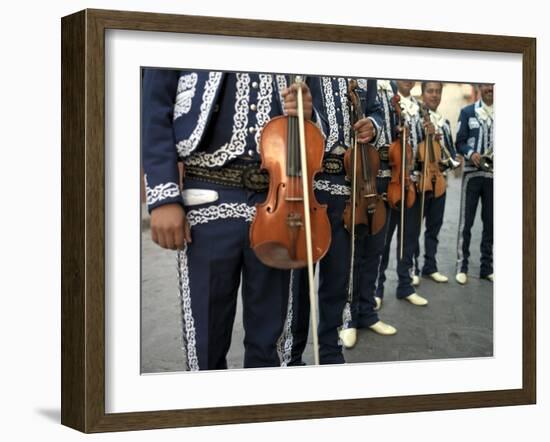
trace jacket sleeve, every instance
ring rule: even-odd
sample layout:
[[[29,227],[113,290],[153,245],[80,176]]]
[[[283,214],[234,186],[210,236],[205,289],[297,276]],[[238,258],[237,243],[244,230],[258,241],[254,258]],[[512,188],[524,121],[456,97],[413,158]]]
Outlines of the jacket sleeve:
[[[474,150],[467,142],[469,136],[468,115],[463,108],[460,113],[456,138],[455,146],[458,153],[462,154],[465,158],[469,160]]]
[[[384,123],[384,117],[382,107],[378,99],[377,86],[377,79],[369,79],[367,81],[366,102],[363,110],[365,115],[373,122],[376,131],[375,138],[370,142],[377,147],[383,132],[382,128]]]
[[[456,159],[457,154],[456,150],[450,130],[448,131],[444,131],[444,141],[445,145],[447,148],[453,159]],[[449,129],[450,127],[450,122],[446,119],[446,124]]]
[[[424,120],[420,111],[421,110],[419,110],[417,118],[415,118],[415,122],[414,123],[416,126],[416,141],[417,145],[424,141],[425,136],[424,125]]]
[[[329,125],[324,110],[324,101],[322,96],[322,92],[321,83],[320,77],[308,77],[307,83],[312,97],[313,110],[312,115],[312,122],[316,124],[321,130],[325,139],[326,139],[329,134]]]
[[[173,109],[177,90],[179,75],[178,71],[163,69],[146,69],[144,72],[142,90],[142,161],[145,174],[145,181],[148,212],[164,204],[177,203],[183,204],[179,184],[178,157],[175,145],[173,126]]]

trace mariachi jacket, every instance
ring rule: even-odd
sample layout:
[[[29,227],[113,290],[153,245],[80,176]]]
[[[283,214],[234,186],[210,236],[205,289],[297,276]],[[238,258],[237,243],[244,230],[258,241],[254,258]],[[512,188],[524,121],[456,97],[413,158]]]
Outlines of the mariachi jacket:
[[[381,108],[383,113],[383,135],[378,139],[377,146],[379,148],[385,145],[389,145],[398,137],[398,119],[392,101],[393,96],[399,93],[396,82],[392,80],[378,80],[378,100],[381,104]],[[412,116],[405,114],[410,126],[409,135],[409,141],[415,155],[417,150],[418,144],[423,141],[424,136],[422,122],[419,113]],[[414,103],[418,103],[414,97],[411,97]]]
[[[325,155],[342,155],[350,146],[351,142],[352,128],[348,97],[348,79],[341,77],[334,77],[325,76],[321,77],[311,77],[310,86],[313,99],[314,108],[318,110],[323,131],[326,135],[325,150]],[[357,94],[361,102],[362,112],[366,117],[371,119],[375,127],[376,133],[375,143],[381,134],[382,121],[383,115],[376,94],[376,80],[358,79]]]
[[[491,117],[483,110],[481,100],[463,108],[460,113],[456,138],[456,149],[469,161],[472,155],[475,151],[483,155],[494,148],[494,124]],[[472,162],[468,161],[465,165],[465,171],[476,169]]]
[[[207,130],[215,118],[219,123],[219,99],[226,84],[223,80],[232,74],[213,71],[184,71],[164,69],[146,69],[143,76],[142,95],[142,158],[145,175],[147,202],[149,211],[163,204],[182,202],[179,186],[178,160],[185,164],[217,169],[244,155],[260,161],[257,149],[248,149],[257,145],[263,127],[274,115],[283,115],[283,98],[281,94],[288,84],[288,78],[283,75],[236,73],[236,102],[233,108],[235,115],[223,129],[231,135],[230,140],[220,145],[211,142],[212,132]],[[258,104],[249,105],[249,100],[253,93]],[[319,117],[315,114],[313,120]]]
[[[455,159],[457,154],[453,140],[452,135],[450,123],[448,119],[444,118],[438,113],[430,110],[429,112],[431,120],[435,127],[436,133],[440,134],[441,136],[440,144],[444,145],[450,153],[452,158]]]

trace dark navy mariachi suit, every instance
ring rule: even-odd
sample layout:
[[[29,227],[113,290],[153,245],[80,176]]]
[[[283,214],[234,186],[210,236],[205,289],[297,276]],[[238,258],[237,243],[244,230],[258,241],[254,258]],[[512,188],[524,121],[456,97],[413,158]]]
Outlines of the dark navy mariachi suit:
[[[479,170],[474,166],[470,159],[473,153],[477,152],[482,155],[494,148],[494,126],[492,113],[486,111],[481,100],[462,109],[459,118],[459,125],[456,137],[456,147],[466,160],[462,182],[457,254],[457,272],[467,273],[471,232],[479,199],[482,205],[481,215],[483,226],[481,245],[481,256],[480,277],[485,277],[493,273],[493,173]]]
[[[384,294],[384,284],[386,280],[385,272],[389,263],[390,247],[394,233],[397,231],[397,263],[398,285],[396,291],[397,298],[402,299],[416,292],[412,284],[413,259],[417,244],[419,232],[419,221],[420,203],[417,197],[415,203],[411,208],[406,208],[404,216],[405,221],[404,230],[403,259],[399,259],[400,251],[400,208],[389,210],[388,217],[389,217],[383,253],[379,267],[376,291],[376,296],[383,298]],[[409,131],[409,139],[413,152],[413,160],[417,157],[418,144],[423,140],[423,130],[418,103],[411,95],[409,106],[405,105],[406,100],[401,96],[402,112],[408,123]],[[392,107],[387,107],[393,116],[395,122],[395,112]],[[411,174],[411,179],[416,182],[416,174]],[[393,89],[397,94],[397,87],[393,83]],[[396,136],[395,131],[392,136]]]
[[[441,197],[435,198],[430,194],[426,195],[424,211],[425,223],[425,234],[424,232],[425,247],[424,262],[422,270],[422,275],[429,275],[438,271],[436,257],[438,242],[438,236],[443,223],[446,197],[446,191]],[[452,158],[456,160],[456,152],[452,136],[450,122],[446,119],[436,112],[429,110],[430,118],[435,127],[436,133],[441,135],[440,143],[442,146],[442,156],[443,154],[443,145],[447,148]],[[420,274],[418,259],[420,252],[419,242],[416,247],[415,258],[415,273]]]
[[[357,232],[358,238],[356,249],[354,277],[354,294],[349,321],[344,322],[343,328],[367,328],[380,320],[376,308],[376,303],[374,299],[379,268],[384,248],[390,217],[390,208],[386,202],[386,222],[383,228],[375,235],[367,235],[364,226],[358,226]],[[381,152],[380,163],[380,169],[377,173],[377,190],[379,194],[385,196],[391,176],[387,155],[389,145],[393,140],[396,127],[396,123],[391,100],[395,93],[390,81],[380,80],[369,90],[375,91],[380,108],[381,122],[380,133],[374,146]]]
[[[347,300],[350,263],[350,238],[342,219],[344,209],[350,194],[350,188],[345,176],[345,170],[328,172],[325,166],[325,171],[316,176],[314,186],[317,200],[322,204],[328,205],[328,214],[331,222],[332,238],[330,248],[319,264],[319,325],[318,332],[321,364],[345,363],[337,331],[345,321],[343,317]],[[345,151],[350,147],[352,130],[347,94],[348,82],[346,78],[330,77],[317,77],[312,79],[310,86],[315,108],[319,111],[323,130],[326,134],[325,155],[325,164],[332,159],[342,161]],[[307,270],[299,270],[292,273],[294,301],[293,342],[291,365],[303,365],[302,354],[306,345],[309,326],[309,307]],[[378,129],[381,125],[381,116],[376,98],[376,81],[360,79],[358,92],[365,114],[371,118]]]
[[[218,184],[194,178],[186,172],[195,168],[218,171],[233,165],[259,163],[258,142],[262,128],[272,116],[283,114],[281,91],[287,86],[285,76],[199,71],[195,72],[155,69],[148,69],[144,73],[142,114],[143,122],[143,165],[146,176],[146,191],[149,211],[168,203],[183,204],[191,228],[192,242],[178,254],[179,282],[183,322],[183,341],[187,369],[226,369],[226,354],[229,349],[239,284],[242,279],[245,368],[284,365],[284,349],[290,339],[284,328],[289,294],[289,272],[266,267],[256,257],[249,245],[249,226],[255,214],[255,204],[264,201],[266,193]],[[186,169],[183,199],[178,186],[178,161],[183,161]],[[194,199],[185,197],[194,193]]]

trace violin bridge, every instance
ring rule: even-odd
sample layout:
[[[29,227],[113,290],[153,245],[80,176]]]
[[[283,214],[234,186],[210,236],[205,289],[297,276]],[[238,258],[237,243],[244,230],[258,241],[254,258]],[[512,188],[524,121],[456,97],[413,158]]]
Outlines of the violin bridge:
[[[287,216],[287,225],[291,228],[298,228],[303,226],[302,218],[300,214],[296,213],[289,213]]]

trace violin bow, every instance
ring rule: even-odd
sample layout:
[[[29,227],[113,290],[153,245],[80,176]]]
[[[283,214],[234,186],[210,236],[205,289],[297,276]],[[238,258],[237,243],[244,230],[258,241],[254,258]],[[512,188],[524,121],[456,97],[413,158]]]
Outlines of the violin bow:
[[[356,211],[356,198],[357,176],[357,156],[358,146],[356,134],[354,130],[352,130],[352,147],[353,151],[352,160],[352,178],[350,200],[352,213],[350,237],[350,265],[348,285],[348,303],[351,305],[353,298],[354,282],[353,284],[355,249],[355,233]],[[355,107],[350,95],[348,102],[351,111],[349,115],[354,115]],[[347,323],[344,323],[344,327],[346,327]]]
[[[403,116],[401,116],[403,125],[401,141],[402,148],[401,171],[401,189],[400,212],[400,260],[404,259],[403,258],[404,242],[404,226],[405,218],[404,220],[405,210],[405,173],[409,173],[406,170],[406,157],[407,135],[407,124]],[[399,107],[400,105],[398,102],[397,104]]]
[[[425,140],[424,145],[424,158],[423,169],[422,173],[423,175],[422,180],[421,199],[420,218],[419,229],[420,229],[419,236],[422,229],[424,215],[425,199],[425,190],[427,174],[427,167],[428,159],[427,161],[428,149],[429,137],[431,137],[428,132],[428,128],[425,128],[424,131],[425,136],[424,137]],[[427,109],[423,104],[422,109],[423,116],[425,123],[429,118],[429,114]]]
[[[310,206],[308,182],[307,162],[303,105],[302,86],[303,81],[303,76],[296,76],[295,83],[299,86],[297,91],[298,123],[299,127],[300,153],[302,173],[303,196],[304,206],[304,221],[306,237],[306,245],[310,306],[310,316],[313,339],[314,355],[315,365],[319,365],[319,348],[317,328],[317,300],[315,292],[314,279],[314,273],[312,247],[311,222],[310,219]]]

